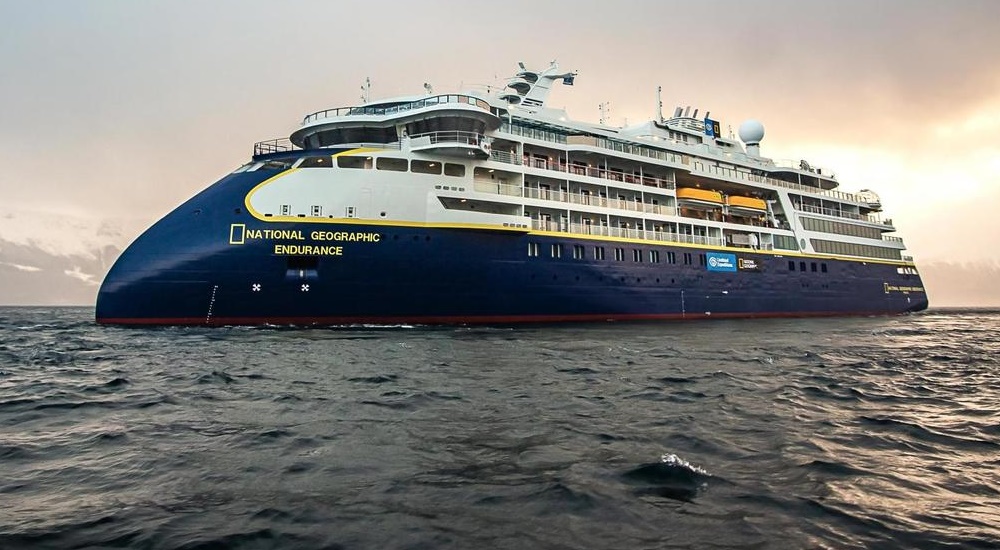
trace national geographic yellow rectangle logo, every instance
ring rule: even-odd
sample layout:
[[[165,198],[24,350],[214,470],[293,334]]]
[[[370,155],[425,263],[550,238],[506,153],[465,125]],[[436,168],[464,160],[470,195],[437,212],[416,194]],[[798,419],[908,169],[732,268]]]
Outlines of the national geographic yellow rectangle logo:
[[[246,228],[245,224],[231,224],[229,242],[230,245],[243,245],[245,242],[246,232]]]

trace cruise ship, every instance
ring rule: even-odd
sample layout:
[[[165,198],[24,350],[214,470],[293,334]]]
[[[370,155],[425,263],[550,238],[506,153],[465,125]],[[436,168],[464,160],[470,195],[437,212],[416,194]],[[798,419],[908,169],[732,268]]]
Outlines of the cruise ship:
[[[481,324],[902,314],[926,309],[928,302],[917,270],[874,191],[842,192],[835,174],[805,161],[780,162],[762,156],[763,124],[752,120],[738,126],[738,140],[708,113],[682,106],[665,118],[661,104],[648,122],[624,127],[570,120],[565,111],[547,105],[553,87],[573,84],[577,74],[555,64],[533,71],[520,62],[514,76],[496,90],[437,95],[428,84],[420,95],[373,101],[364,86],[361,104],[313,112],[286,138],[257,142],[249,161],[179,206],[139,236],[119,257],[100,287],[95,313],[98,323],[132,325],[209,325]]]

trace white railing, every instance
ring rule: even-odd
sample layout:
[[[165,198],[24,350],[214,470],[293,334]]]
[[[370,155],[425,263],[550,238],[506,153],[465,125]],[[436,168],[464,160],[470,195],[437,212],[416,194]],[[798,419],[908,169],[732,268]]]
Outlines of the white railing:
[[[254,148],[254,156],[265,155],[289,152],[289,151],[298,152],[308,151],[315,154],[322,154],[327,149],[334,147],[339,149],[348,148],[368,148],[377,149],[398,150],[401,148],[399,142],[381,143],[358,142],[346,143],[341,143],[322,148],[305,150],[295,145],[286,138],[280,138],[278,139],[268,140],[255,143]]]
[[[473,189],[478,192],[488,193],[516,197],[523,197],[523,187],[517,185],[498,183],[497,181],[484,179],[475,179]]]
[[[706,164],[704,160],[695,160],[692,171],[760,184],[768,185],[826,196],[856,203],[868,204],[860,195],[833,190],[826,190],[758,175],[741,170]]]
[[[570,193],[566,191],[536,188],[500,183],[493,180],[474,180],[474,190],[480,192],[573,204],[615,209],[624,211],[639,212],[666,215],[676,215],[676,209],[669,206],[614,198],[610,198],[592,194]]]
[[[521,160],[516,154],[506,151],[493,150],[490,154],[490,159],[499,162],[510,164],[519,165],[521,164]]]
[[[485,135],[477,132],[461,131],[437,131],[410,135],[408,138],[412,147],[418,147],[427,144],[436,144],[443,143],[450,144],[455,143],[476,146],[480,146],[487,142]]]
[[[573,233],[577,234],[646,240],[654,241],[683,243],[716,246],[723,246],[723,238],[659,231],[605,226],[590,224],[568,223],[546,220],[532,220],[532,229],[546,231]]]
[[[793,205],[797,211],[815,213],[835,217],[857,220],[875,224],[883,223],[877,214],[864,215],[850,212],[845,212],[834,209],[805,204],[799,204],[795,203]]]
[[[836,176],[833,172],[811,164],[804,160],[799,160],[797,161],[785,159],[773,159],[774,164],[779,167],[795,169],[815,174],[818,176],[822,176],[826,175],[827,178],[835,180]]]
[[[473,106],[492,114],[490,104],[483,100],[472,96],[456,94],[447,94],[427,97],[415,101],[391,105],[357,106],[328,109],[310,114],[303,119],[302,126],[321,119],[351,116],[379,116],[396,114],[413,110],[445,104],[461,104]]]
[[[661,178],[650,176],[643,176],[625,173],[620,171],[603,169],[595,167],[582,166],[560,162],[551,162],[546,159],[537,159],[524,155],[521,159],[509,152],[503,151],[492,151],[490,160],[517,165],[522,165],[534,168],[578,175],[607,180],[667,189],[675,189],[675,182],[671,179]]]
[[[645,157],[666,162],[681,163],[683,155],[647,146],[596,136],[586,136],[590,139],[586,142],[573,143],[570,145],[583,145],[606,149],[632,155]],[[500,128],[501,132],[536,140],[545,141],[562,145],[567,145],[567,136],[561,133],[545,129],[529,127],[513,124],[503,123]]]
[[[811,193],[861,204],[868,204],[861,195],[834,190],[826,190],[753,174],[747,171],[710,165],[708,159],[699,159],[640,145],[635,145],[595,136],[592,146],[620,152],[688,165],[692,171],[731,178],[737,180]],[[509,125],[505,123],[500,130],[504,132],[565,145],[567,136],[548,131]],[[590,175],[590,170],[595,170],[599,177],[607,179],[597,168],[587,168],[570,165],[571,170],[564,169],[564,165],[552,166],[548,163],[535,167],[584,175]],[[667,188],[675,188],[672,180]],[[513,164],[523,164],[514,160]]]

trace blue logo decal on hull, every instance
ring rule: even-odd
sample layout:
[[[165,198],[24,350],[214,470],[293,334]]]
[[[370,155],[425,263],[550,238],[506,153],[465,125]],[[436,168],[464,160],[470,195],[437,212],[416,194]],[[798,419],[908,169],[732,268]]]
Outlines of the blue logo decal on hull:
[[[723,272],[737,272],[736,257],[734,254],[711,253],[707,253],[707,267],[708,271]]]

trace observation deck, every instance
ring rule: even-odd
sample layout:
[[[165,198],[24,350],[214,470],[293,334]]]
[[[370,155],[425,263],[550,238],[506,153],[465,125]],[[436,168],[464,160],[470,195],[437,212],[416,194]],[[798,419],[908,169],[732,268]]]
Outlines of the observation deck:
[[[305,117],[300,128],[291,134],[290,141],[299,147],[313,148],[351,142],[379,142],[386,143],[402,139],[408,136],[423,135],[441,131],[485,133],[499,128],[501,123],[501,110],[482,98],[459,94],[443,94],[411,99],[390,101],[377,104],[334,108],[315,112]]]

